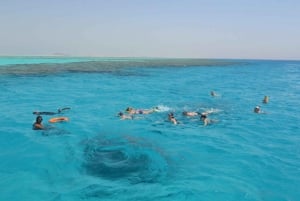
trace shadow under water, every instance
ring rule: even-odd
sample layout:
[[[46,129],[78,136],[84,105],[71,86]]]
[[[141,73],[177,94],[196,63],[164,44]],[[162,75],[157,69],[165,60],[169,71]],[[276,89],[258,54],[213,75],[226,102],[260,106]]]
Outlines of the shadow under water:
[[[168,165],[167,161],[162,154],[160,150],[146,144],[140,139],[127,138],[121,137],[108,139],[104,136],[98,136],[84,142],[84,159],[83,166],[86,173],[96,177],[100,177],[104,179],[113,180],[125,179],[133,183],[139,183],[144,182],[148,183],[157,182],[166,177],[168,173]]]

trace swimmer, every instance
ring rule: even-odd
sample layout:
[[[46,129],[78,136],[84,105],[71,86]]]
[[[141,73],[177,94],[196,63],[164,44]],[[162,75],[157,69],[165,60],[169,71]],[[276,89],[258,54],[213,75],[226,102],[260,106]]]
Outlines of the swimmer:
[[[182,114],[185,116],[197,116],[200,114],[197,112],[190,112],[184,111]]]
[[[256,113],[260,113],[260,107],[258,106],[257,105],[254,109],[255,114]]]
[[[178,125],[178,122],[174,116],[174,114],[173,113],[169,113],[168,116],[168,120],[172,122],[172,123],[176,125],[177,123]]]
[[[254,113],[257,113],[264,114],[266,113],[262,111],[260,107],[261,106],[256,106],[254,109]]]
[[[33,114],[38,115],[52,115],[59,114],[65,110],[68,110],[72,108],[68,107],[65,107],[67,108],[59,108],[57,112],[42,112],[34,111]]]
[[[269,97],[267,96],[265,96],[262,102],[266,104],[269,102]]]
[[[120,112],[119,111],[118,116],[119,116],[121,120],[129,119],[133,119],[133,116],[131,115],[125,115],[124,113]]]
[[[33,130],[43,130],[44,128],[44,126],[42,124],[43,119],[42,116],[37,116],[36,121],[33,125]]]
[[[209,120],[207,117],[207,114],[203,114],[203,112],[200,117],[200,120],[203,121],[205,127],[207,124],[208,126]]]
[[[157,107],[153,109],[135,109],[131,107],[128,107],[126,110],[127,113],[132,114],[149,114],[154,112],[157,111]]]
[[[211,91],[210,94],[212,97],[219,97],[220,95],[215,92],[216,91]]]
[[[212,123],[216,121],[214,120],[212,120],[208,118],[206,113],[201,113],[200,118],[201,121],[203,121],[204,126],[208,126],[207,125]]]

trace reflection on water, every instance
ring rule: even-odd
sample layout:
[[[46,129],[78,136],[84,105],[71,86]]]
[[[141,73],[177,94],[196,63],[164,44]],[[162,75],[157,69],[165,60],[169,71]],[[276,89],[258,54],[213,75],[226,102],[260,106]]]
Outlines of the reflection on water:
[[[104,136],[98,136],[88,140],[84,144],[84,162],[83,166],[87,174],[98,177],[111,180],[122,179],[126,179],[133,183],[148,182],[146,183],[157,182],[161,179],[166,176],[168,167],[166,160],[159,150],[147,145],[140,140],[133,140],[129,138],[117,138],[109,139]]]

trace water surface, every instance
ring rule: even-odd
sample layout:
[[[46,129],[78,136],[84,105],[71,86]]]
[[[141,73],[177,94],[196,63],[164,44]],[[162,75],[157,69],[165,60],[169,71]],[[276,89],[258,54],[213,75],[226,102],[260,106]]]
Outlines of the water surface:
[[[0,131],[0,200],[51,200],[55,201],[80,200],[248,200],[299,200],[300,170],[299,126],[300,62],[296,61],[213,60],[185,59],[169,59],[99,58],[91,60],[87,58],[78,58],[74,60],[51,61],[41,59],[37,62],[24,61],[17,63],[13,57],[0,64],[0,100],[2,117]],[[59,116],[69,116],[70,122],[51,124],[47,121],[54,116],[43,115],[44,124],[53,128],[46,131],[34,131],[31,126],[35,119],[34,111],[55,111],[63,107],[72,107]],[[138,115],[132,120],[121,120],[115,115],[129,106],[139,108],[148,108],[159,107],[160,111],[147,115]],[[211,110],[217,111],[210,116],[216,123],[204,127],[198,116],[189,118],[182,115],[183,111],[200,111]],[[168,112],[173,112],[180,123],[176,126],[167,121]],[[253,114],[253,108],[259,104],[267,114]],[[262,99],[267,94],[270,98],[269,104],[263,104]],[[213,89],[220,96],[214,97],[209,95]]]

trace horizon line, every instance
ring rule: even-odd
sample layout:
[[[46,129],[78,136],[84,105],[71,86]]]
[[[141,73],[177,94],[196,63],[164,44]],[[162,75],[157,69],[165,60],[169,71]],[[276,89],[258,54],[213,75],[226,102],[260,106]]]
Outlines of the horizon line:
[[[2,57],[36,57],[55,58],[120,58],[145,59],[189,59],[218,60],[259,60],[278,61],[300,61],[300,58],[253,58],[234,58],[210,57],[168,57],[160,56],[162,57],[144,56],[101,56],[75,55],[69,55],[65,54],[59,55],[54,54],[50,54],[48,55],[0,55],[0,59]]]

